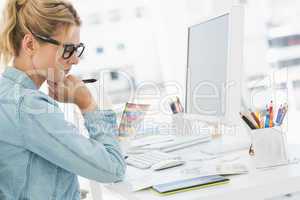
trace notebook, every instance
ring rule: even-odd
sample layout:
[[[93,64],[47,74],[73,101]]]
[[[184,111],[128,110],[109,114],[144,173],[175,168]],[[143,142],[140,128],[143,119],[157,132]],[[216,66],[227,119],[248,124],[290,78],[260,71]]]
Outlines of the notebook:
[[[169,195],[174,194],[180,192],[188,191],[207,187],[215,186],[227,183],[229,182],[229,179],[216,175],[213,175],[209,176],[205,176],[194,178],[176,181],[152,186],[153,189],[157,192],[164,195]]]

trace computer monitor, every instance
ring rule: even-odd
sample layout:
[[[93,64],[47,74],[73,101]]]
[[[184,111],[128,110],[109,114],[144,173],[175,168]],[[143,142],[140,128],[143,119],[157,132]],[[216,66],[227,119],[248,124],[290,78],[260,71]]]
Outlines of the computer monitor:
[[[185,109],[187,113],[196,114],[203,117],[204,121],[214,122],[215,121],[233,124],[239,123],[239,114],[241,103],[241,82],[243,50],[243,18],[244,14],[242,6],[234,6],[230,12],[211,18],[193,26],[189,27],[187,68],[186,89]]]

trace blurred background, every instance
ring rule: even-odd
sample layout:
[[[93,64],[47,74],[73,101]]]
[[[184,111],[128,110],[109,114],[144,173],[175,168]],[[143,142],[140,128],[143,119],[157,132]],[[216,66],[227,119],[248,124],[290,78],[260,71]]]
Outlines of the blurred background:
[[[244,86],[243,84],[244,103],[253,108],[262,108],[272,100],[283,103],[287,100],[289,104],[288,125],[288,140],[293,143],[300,144],[300,135],[297,124],[300,114],[300,0],[294,0],[150,0],[72,0],[82,19],[83,23],[81,37],[87,48],[83,58],[78,66],[74,66],[72,72],[81,76],[97,75],[101,74],[106,91],[115,105],[121,105],[128,101],[133,101],[132,93],[147,100],[152,98],[157,101],[157,109],[162,109],[165,96],[177,95],[183,98],[185,85],[185,77],[187,57],[187,36],[188,26],[220,13],[227,11],[234,5],[244,5],[245,11],[244,63],[243,70]],[[3,8],[4,1],[0,1],[0,8]]]

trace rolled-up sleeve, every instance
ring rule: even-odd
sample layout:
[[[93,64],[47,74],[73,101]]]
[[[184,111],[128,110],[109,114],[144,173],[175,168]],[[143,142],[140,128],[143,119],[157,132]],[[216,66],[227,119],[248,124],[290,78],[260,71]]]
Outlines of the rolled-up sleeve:
[[[26,95],[20,100],[19,118],[20,122],[19,128],[22,133],[25,147],[29,150],[58,166],[78,175],[94,180],[107,183],[121,181],[123,178],[126,170],[126,166],[118,143],[116,139],[117,131],[116,116],[114,112],[110,110],[103,111],[99,110],[92,112],[85,113],[83,116],[85,120],[85,125],[89,133],[89,139],[78,134],[79,130],[72,124],[66,121],[62,112],[55,101],[45,96],[38,95]]]

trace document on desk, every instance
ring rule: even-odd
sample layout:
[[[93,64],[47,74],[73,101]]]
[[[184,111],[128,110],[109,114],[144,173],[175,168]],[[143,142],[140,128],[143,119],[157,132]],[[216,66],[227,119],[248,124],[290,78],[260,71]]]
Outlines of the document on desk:
[[[225,163],[227,164],[221,163],[216,166],[216,174],[221,175],[234,175],[245,174],[249,172],[248,167],[245,165],[241,163]]]
[[[182,171],[178,171],[178,173],[173,173],[167,176],[165,176],[161,179],[159,180],[152,175],[147,175],[143,177],[137,178],[139,179],[131,180],[130,183],[132,188],[131,189],[132,192],[136,192],[142,190],[150,188],[154,185],[160,184],[164,184],[169,182],[182,180],[191,178],[195,178],[204,175],[202,176],[211,175],[218,175],[214,172],[205,171],[204,169],[197,169],[197,173],[192,173],[190,174]]]
[[[150,188],[154,185],[167,183],[169,182],[182,180],[191,178],[195,178],[200,176],[221,175],[238,175],[245,174],[249,172],[248,167],[242,163],[222,163],[216,164],[201,164],[201,166],[192,167],[178,170],[163,174],[158,172],[158,174],[154,172],[130,181],[132,191],[134,192]]]
[[[154,185],[167,183],[170,182],[180,180],[191,178],[199,177],[199,174],[201,175],[203,174],[204,175],[209,174],[208,172],[201,168],[201,173],[194,174],[185,173],[184,171],[180,170],[173,170],[166,172],[160,173],[162,172],[151,172],[147,173],[143,176],[140,176],[134,179],[128,180],[131,185],[131,190],[134,192],[150,188]]]
[[[147,136],[137,139],[132,140],[130,143],[130,147],[134,148],[139,147],[145,147],[149,145],[152,145],[167,142],[174,141],[175,137],[174,135],[150,135],[152,136]]]
[[[242,163],[220,163],[216,164],[204,165],[199,167],[195,167],[187,168],[181,171],[181,173],[187,175],[192,176],[211,175],[236,175],[247,174],[249,171],[248,167]]]
[[[147,176],[145,176],[141,178],[130,181],[131,186],[132,188],[131,187],[132,192],[134,192],[149,188],[153,186],[154,185],[153,183],[154,181],[153,176],[149,175]]]

